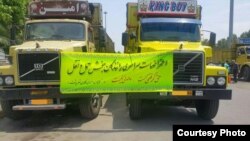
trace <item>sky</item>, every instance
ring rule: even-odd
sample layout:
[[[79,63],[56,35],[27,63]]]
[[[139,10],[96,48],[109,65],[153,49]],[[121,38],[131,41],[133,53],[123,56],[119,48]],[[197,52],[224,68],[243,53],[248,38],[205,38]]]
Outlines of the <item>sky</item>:
[[[229,34],[229,14],[230,0],[198,0],[198,4],[203,7],[202,16],[202,29],[205,30],[214,31],[217,35],[217,41],[223,38],[227,38]],[[123,52],[123,47],[121,44],[121,38],[122,32],[126,31],[126,2],[137,2],[137,0],[89,0],[89,2],[94,2],[101,3],[103,7],[103,12],[105,11],[107,12],[106,17],[107,28],[107,32],[112,39],[115,43],[115,50],[118,51]],[[238,37],[242,33],[250,30],[250,0],[234,0],[234,32]],[[103,23],[105,23],[105,15],[103,15]]]

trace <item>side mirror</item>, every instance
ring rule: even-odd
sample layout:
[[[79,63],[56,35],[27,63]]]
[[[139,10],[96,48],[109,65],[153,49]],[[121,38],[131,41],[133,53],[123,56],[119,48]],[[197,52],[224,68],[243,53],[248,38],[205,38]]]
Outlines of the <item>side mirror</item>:
[[[4,60],[6,57],[6,55],[4,53],[0,52],[0,60]]]
[[[136,39],[136,35],[133,31],[130,35],[130,39]]]
[[[125,33],[122,33],[122,44],[123,46],[127,46],[128,45],[129,37],[128,33],[127,32],[123,32]]]
[[[5,59],[7,64],[12,64],[13,60],[12,56],[6,55],[5,54]]]
[[[10,30],[10,45],[15,45],[16,43],[16,30],[17,30],[16,26],[13,25]]]
[[[105,48],[106,47],[106,43],[105,45],[106,41],[106,37],[105,39],[106,34],[105,30],[101,28],[99,30],[99,38],[100,36],[99,42],[99,46]]]
[[[12,61],[12,57],[8,55],[5,54],[1,49],[0,47],[0,65],[6,65],[11,63]]]
[[[210,35],[209,46],[214,47],[215,47],[216,43],[216,34],[213,32],[211,32]]]

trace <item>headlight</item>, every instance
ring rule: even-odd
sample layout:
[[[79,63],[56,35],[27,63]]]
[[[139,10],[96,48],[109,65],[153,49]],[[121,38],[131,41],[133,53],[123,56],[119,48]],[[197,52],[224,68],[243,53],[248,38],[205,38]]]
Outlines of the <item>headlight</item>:
[[[3,79],[4,78],[0,77],[0,85],[3,85]]]
[[[10,85],[14,84],[14,78],[11,76],[7,76],[5,79],[5,83],[6,85]]]
[[[226,81],[225,77],[219,77],[217,80],[218,85],[222,86],[225,85]]]
[[[207,80],[207,84],[211,86],[215,84],[215,78],[213,77],[208,77]]]

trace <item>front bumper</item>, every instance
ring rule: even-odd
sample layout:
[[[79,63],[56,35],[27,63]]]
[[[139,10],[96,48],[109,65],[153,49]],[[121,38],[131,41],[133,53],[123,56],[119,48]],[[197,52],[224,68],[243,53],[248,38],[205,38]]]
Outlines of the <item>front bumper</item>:
[[[31,99],[58,99],[73,98],[88,97],[92,94],[61,94],[60,89],[59,87],[54,87],[52,88],[25,88],[5,89],[0,89],[0,99],[5,100],[12,100]],[[149,93],[128,93],[127,96],[128,99],[157,99],[161,100],[168,99],[177,99],[175,98],[186,100],[184,99],[205,100],[212,100],[221,99],[228,100],[232,99],[232,90],[222,89],[195,89],[191,90],[185,90],[187,91],[191,91],[192,93],[191,95],[185,96],[175,96],[171,94],[173,93],[155,93],[157,92]]]
[[[56,99],[75,98],[86,97],[90,97],[91,94],[61,94],[60,89],[59,87],[54,87],[50,88],[14,88],[4,89],[0,89],[0,99],[5,100],[14,100],[31,99]]]
[[[191,93],[190,95],[182,96],[171,95],[173,94],[171,93],[134,93],[128,93],[127,96],[128,99],[140,99],[157,100],[163,100],[172,99],[189,100],[216,100],[220,99],[227,100],[231,100],[232,98],[232,90],[222,89],[195,89],[191,90],[183,90],[186,91],[190,91]]]

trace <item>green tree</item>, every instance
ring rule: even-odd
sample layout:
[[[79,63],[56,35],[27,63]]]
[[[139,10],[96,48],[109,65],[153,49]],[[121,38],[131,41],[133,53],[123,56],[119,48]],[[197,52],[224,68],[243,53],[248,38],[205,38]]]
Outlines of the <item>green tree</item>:
[[[210,46],[209,45],[209,40],[207,39],[203,39],[202,41],[202,45]]]
[[[222,48],[229,48],[229,38],[225,39],[225,38],[221,39],[217,42],[217,47]],[[238,37],[237,36],[235,33],[233,36],[232,43],[232,45],[235,45],[237,42]]]
[[[9,45],[9,28],[8,24],[12,22],[12,18],[11,15],[12,11],[10,7],[5,5],[4,5],[2,0],[0,0],[0,12],[1,10],[0,15],[0,47],[5,47]]]
[[[9,45],[9,33],[5,26],[4,27],[1,23],[0,26],[0,46],[4,46],[2,47]]]
[[[220,39],[217,44],[217,47],[222,48],[227,48],[228,47],[228,43],[227,39],[223,38],[224,39]]]
[[[24,24],[25,18],[26,8],[28,1],[29,0],[0,0],[0,41],[0,46],[4,47],[8,47],[10,42],[10,31],[12,27],[18,27],[16,31],[17,38],[19,42],[21,41],[22,33],[22,28],[19,28]]]
[[[5,8],[6,7],[7,7],[11,9],[11,13],[12,21],[11,23],[17,25],[22,25],[24,22],[26,11],[26,7],[28,0],[1,0]]]
[[[240,36],[240,38],[250,38],[250,30],[246,32],[243,32]]]

